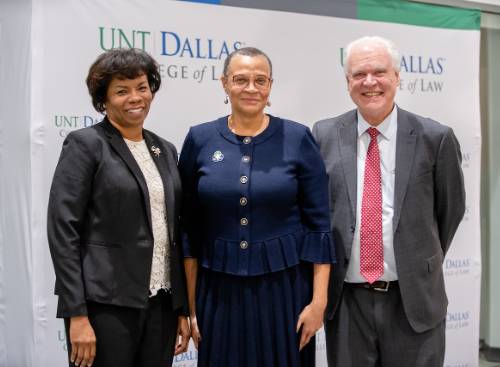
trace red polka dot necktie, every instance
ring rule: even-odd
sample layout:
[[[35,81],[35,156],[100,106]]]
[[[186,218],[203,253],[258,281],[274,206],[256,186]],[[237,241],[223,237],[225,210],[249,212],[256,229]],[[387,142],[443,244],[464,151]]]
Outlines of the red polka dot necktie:
[[[382,196],[381,179],[380,156],[377,138],[379,133],[377,129],[370,127],[367,131],[371,138],[368,148],[365,163],[364,184],[363,189],[361,213],[360,248],[360,271],[362,276],[370,283],[376,281],[383,273],[383,246],[382,223]]]

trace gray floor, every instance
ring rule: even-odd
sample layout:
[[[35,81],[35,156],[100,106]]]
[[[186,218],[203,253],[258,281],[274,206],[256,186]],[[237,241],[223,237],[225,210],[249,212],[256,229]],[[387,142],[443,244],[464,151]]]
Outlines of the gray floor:
[[[481,354],[480,353],[479,367],[500,367],[500,362],[489,362],[484,359],[483,358]]]
[[[479,363],[479,367],[500,367],[500,363],[499,365],[498,362],[490,362],[480,359]]]

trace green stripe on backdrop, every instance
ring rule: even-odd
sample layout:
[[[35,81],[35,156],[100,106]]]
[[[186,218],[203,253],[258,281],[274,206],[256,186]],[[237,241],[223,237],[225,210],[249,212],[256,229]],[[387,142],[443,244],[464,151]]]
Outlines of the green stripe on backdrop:
[[[401,0],[357,0],[357,18],[363,20],[379,21],[440,28],[471,30],[479,30],[481,14],[479,10],[457,8],[445,6],[418,3]]]

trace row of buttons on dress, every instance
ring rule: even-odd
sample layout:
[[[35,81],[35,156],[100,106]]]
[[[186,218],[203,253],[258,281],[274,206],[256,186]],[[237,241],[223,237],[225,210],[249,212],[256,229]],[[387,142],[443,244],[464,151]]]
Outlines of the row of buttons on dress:
[[[240,183],[244,185],[248,183],[249,179],[250,178],[246,175],[241,175],[240,179]],[[248,201],[247,197],[243,196],[242,196],[239,201],[241,207],[243,207],[247,205]],[[247,218],[243,216],[240,220],[240,225],[243,226],[247,226],[249,222]],[[243,155],[241,159],[242,163],[249,163],[251,159],[249,155]],[[243,249],[247,249],[248,247],[248,241],[244,240],[240,241],[240,248]],[[247,145],[251,143],[252,139],[251,137],[245,137],[243,140],[243,144]],[[247,187],[246,190],[248,190]]]

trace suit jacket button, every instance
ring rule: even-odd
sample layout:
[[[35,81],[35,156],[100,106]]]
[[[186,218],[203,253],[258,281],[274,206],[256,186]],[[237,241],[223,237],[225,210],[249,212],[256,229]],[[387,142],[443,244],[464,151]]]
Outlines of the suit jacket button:
[[[350,229],[352,234],[353,233],[355,232],[355,226],[351,226]]]
[[[241,241],[240,244],[240,248],[243,249],[247,249],[248,247],[248,242],[246,241]]]

